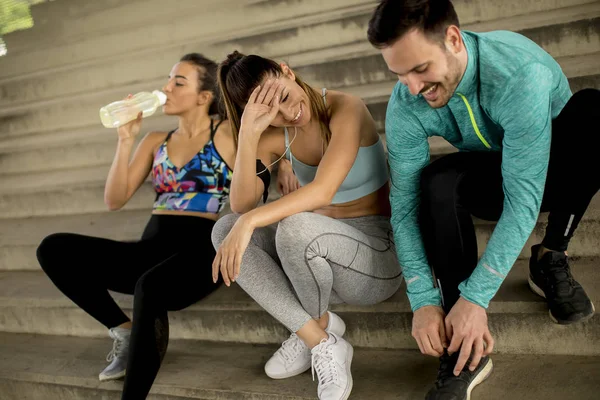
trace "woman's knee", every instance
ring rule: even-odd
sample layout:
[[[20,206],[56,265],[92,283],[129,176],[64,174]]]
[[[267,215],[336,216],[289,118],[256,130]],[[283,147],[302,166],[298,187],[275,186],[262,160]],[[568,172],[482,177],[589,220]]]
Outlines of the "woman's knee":
[[[36,252],[36,256],[43,270],[47,272],[54,269],[56,267],[66,265],[65,263],[57,263],[59,256],[63,257],[67,256],[67,247],[70,234],[66,233],[56,233],[48,236],[43,239],[37,248]]]
[[[302,212],[285,218],[280,221],[277,227],[276,236],[276,244],[277,252],[281,258],[289,254],[304,250],[313,237],[312,231],[314,231],[314,213]]]
[[[161,290],[163,281],[160,275],[150,270],[149,270],[138,279],[135,286],[134,295],[135,302],[141,301],[145,303],[150,302],[154,302],[163,296],[164,296],[164,290]]]
[[[215,249],[217,249],[226,237],[240,216],[240,214],[227,214],[218,220],[215,224],[212,230],[211,237],[212,242]]]

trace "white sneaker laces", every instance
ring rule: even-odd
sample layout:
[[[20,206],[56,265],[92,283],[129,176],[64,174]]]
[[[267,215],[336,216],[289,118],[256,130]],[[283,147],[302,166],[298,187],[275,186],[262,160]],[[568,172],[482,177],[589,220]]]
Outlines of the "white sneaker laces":
[[[115,357],[119,354],[119,349],[121,342],[119,339],[115,339],[113,343],[113,345],[112,349],[108,354],[106,358],[106,361],[111,362],[113,361]]]
[[[282,347],[278,350],[285,360],[289,362],[293,362],[297,357],[300,353],[306,349],[306,347],[300,338],[293,332],[290,337],[282,343]]]
[[[311,368],[313,381],[315,380],[315,370],[317,373],[318,381],[321,388],[333,383],[337,380],[337,371],[331,347],[323,341],[313,349],[311,358],[312,370]]]
[[[126,341],[117,336],[112,331],[110,335],[114,340],[112,350],[107,354],[106,360],[107,362],[111,362],[115,359],[113,358],[120,356],[127,348],[127,346],[123,346],[124,342]]]

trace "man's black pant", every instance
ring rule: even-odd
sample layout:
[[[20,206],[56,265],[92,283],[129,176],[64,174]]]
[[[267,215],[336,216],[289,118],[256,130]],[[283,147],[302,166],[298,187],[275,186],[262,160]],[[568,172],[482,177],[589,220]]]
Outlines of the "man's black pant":
[[[497,221],[502,213],[504,197],[501,170],[501,152],[464,152],[448,155],[434,162],[424,169],[421,176],[421,206],[420,225],[428,259],[441,286],[445,311],[449,311],[459,297],[458,285],[470,276],[478,262],[477,244],[472,215],[484,220]],[[573,234],[593,197],[600,187],[600,91],[593,89],[585,89],[573,95],[558,117],[553,120],[551,151],[547,178],[541,210],[550,212],[545,237],[542,243],[546,248],[557,251],[565,251]]]

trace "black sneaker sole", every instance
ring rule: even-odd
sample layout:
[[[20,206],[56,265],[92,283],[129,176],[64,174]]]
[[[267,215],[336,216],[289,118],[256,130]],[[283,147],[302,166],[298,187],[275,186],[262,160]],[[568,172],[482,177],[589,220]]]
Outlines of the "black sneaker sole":
[[[595,312],[595,308],[593,303],[591,303],[592,309],[591,313],[575,321],[564,320],[560,320],[555,317],[549,309],[549,315],[553,322],[557,324],[564,325],[568,325],[576,323],[583,322],[589,320],[593,316]],[[547,298],[543,290],[532,280],[531,275],[529,275],[528,280],[529,286],[532,291],[536,294],[545,299]]]
[[[493,368],[493,363],[491,358],[488,358],[488,362],[486,364],[469,385],[467,391],[467,395],[466,400],[471,400],[471,393],[474,388],[488,378],[492,372]]]

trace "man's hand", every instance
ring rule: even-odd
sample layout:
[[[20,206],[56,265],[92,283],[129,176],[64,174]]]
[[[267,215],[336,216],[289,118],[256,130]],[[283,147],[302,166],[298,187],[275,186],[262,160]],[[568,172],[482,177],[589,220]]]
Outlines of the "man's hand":
[[[415,311],[413,316],[412,333],[413,338],[417,341],[421,353],[432,356],[439,357],[444,353],[444,349],[448,346],[445,331],[444,320],[445,314],[442,308],[438,306],[424,306]]]
[[[460,354],[453,373],[458,376],[463,369],[471,353],[473,353],[473,357],[469,367],[472,372],[475,369],[484,355],[488,355],[492,353],[494,345],[494,341],[489,331],[486,310],[482,307],[466,300],[460,297],[447,316],[445,320],[445,325],[447,334],[451,341],[448,351],[451,354],[460,349]]]

